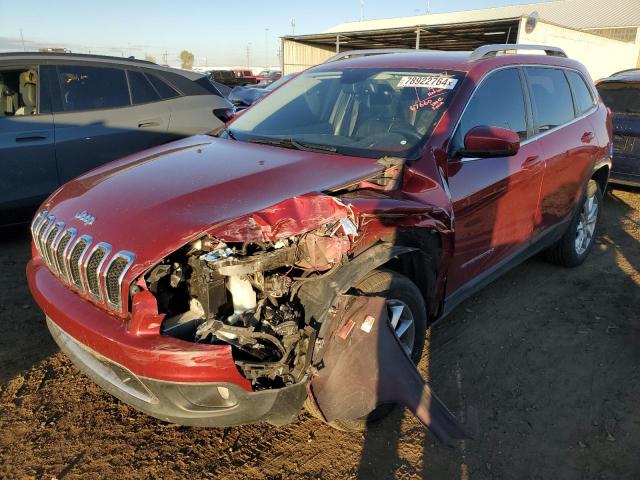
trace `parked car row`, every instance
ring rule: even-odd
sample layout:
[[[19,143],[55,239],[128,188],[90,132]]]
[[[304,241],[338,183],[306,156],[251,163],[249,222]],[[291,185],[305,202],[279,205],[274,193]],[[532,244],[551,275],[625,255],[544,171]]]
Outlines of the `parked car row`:
[[[277,80],[271,83],[261,87],[258,85],[251,87],[243,86],[235,87],[229,91],[226,97],[234,104],[237,112],[244,110],[261,98],[271,93],[272,91],[288,82],[295,74],[290,74],[284,76]]]
[[[77,177],[46,199],[31,226],[35,253],[27,268],[28,283],[55,341],[80,369],[108,392],[147,414],[184,425],[219,426],[265,421],[278,425],[295,420],[303,405],[321,420],[343,430],[362,430],[373,417],[382,417],[388,404],[399,403],[408,407],[436,437],[446,442],[468,436],[464,428],[430,390],[413,364],[420,360],[427,326],[503,273],[540,251],[559,266],[574,267],[584,262],[593,246],[611,166],[612,120],[585,68],[558,48],[544,47],[546,55],[531,54],[542,47],[509,44],[482,46],[472,53],[419,51],[365,55],[329,62],[302,72],[210,135],[196,135],[123,158]],[[83,81],[85,74],[58,67],[58,83]],[[165,78],[136,64],[134,71]]]
[[[263,70],[257,75],[253,75],[250,70],[239,69],[229,70],[218,69],[206,72],[206,75],[213,81],[232,87],[253,85],[263,87],[273,83],[281,77],[281,72],[274,70]]]
[[[88,170],[118,158],[180,138],[210,131],[220,126],[231,118],[233,107],[202,74],[157,66],[149,62],[92,55],[45,53],[0,54],[0,216],[0,224],[24,221],[31,216],[36,206],[62,184]]]

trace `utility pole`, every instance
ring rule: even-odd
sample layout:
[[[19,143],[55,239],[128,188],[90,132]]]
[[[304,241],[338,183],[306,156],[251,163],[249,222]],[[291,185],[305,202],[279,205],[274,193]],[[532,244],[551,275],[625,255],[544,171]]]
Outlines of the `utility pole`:
[[[292,18],[291,23],[292,31],[292,35],[295,35],[295,28],[296,24],[295,22],[295,18]]]
[[[26,51],[24,40],[22,28],[20,28],[20,33],[21,41],[23,49],[23,51]]]
[[[168,65],[168,53],[165,49],[165,51],[162,55],[163,59],[163,65]]]
[[[365,2],[364,0],[360,0],[360,21],[364,21],[364,8]]]
[[[429,15],[431,13],[430,4],[430,0],[427,0],[426,10],[426,14]]]
[[[268,36],[269,28],[265,28],[265,69],[268,69],[269,67],[268,54]]]

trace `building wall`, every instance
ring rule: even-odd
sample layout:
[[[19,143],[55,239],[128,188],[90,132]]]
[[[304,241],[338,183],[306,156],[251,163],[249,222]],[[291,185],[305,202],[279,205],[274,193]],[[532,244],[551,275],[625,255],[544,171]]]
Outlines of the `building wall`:
[[[568,56],[584,64],[594,80],[606,77],[617,71],[637,67],[640,53],[640,44],[623,42],[588,33],[583,31],[578,31],[540,21],[532,33],[527,35],[524,25],[527,19],[523,19],[519,30],[518,43],[529,44],[539,44],[559,47],[564,49]]]
[[[324,47],[297,42],[292,40],[283,39],[283,75],[299,72],[308,68],[322,63],[335,54],[335,47]]]

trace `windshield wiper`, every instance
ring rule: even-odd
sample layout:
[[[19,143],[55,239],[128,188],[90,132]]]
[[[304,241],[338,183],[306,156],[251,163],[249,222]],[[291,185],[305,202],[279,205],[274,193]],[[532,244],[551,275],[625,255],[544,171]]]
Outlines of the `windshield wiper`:
[[[263,144],[281,147],[306,151],[325,152],[336,153],[337,149],[334,147],[326,145],[322,145],[303,142],[293,139],[277,139],[255,138],[247,140],[251,143]]]
[[[232,139],[233,140],[237,140],[237,139],[230,129],[225,126],[221,126],[205,134],[218,138],[222,136],[222,134],[226,134],[228,138]]]

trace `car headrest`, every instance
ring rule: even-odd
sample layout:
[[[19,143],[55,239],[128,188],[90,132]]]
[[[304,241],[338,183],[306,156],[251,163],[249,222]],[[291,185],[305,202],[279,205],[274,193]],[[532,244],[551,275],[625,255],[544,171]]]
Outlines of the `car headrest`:
[[[30,70],[20,74],[19,81],[19,90],[22,101],[25,107],[35,108],[36,104],[37,88],[37,76],[35,71]]]
[[[394,90],[390,85],[386,84],[380,84],[376,86],[376,93],[371,98],[373,105],[384,106],[390,105],[393,103],[394,95]]]

